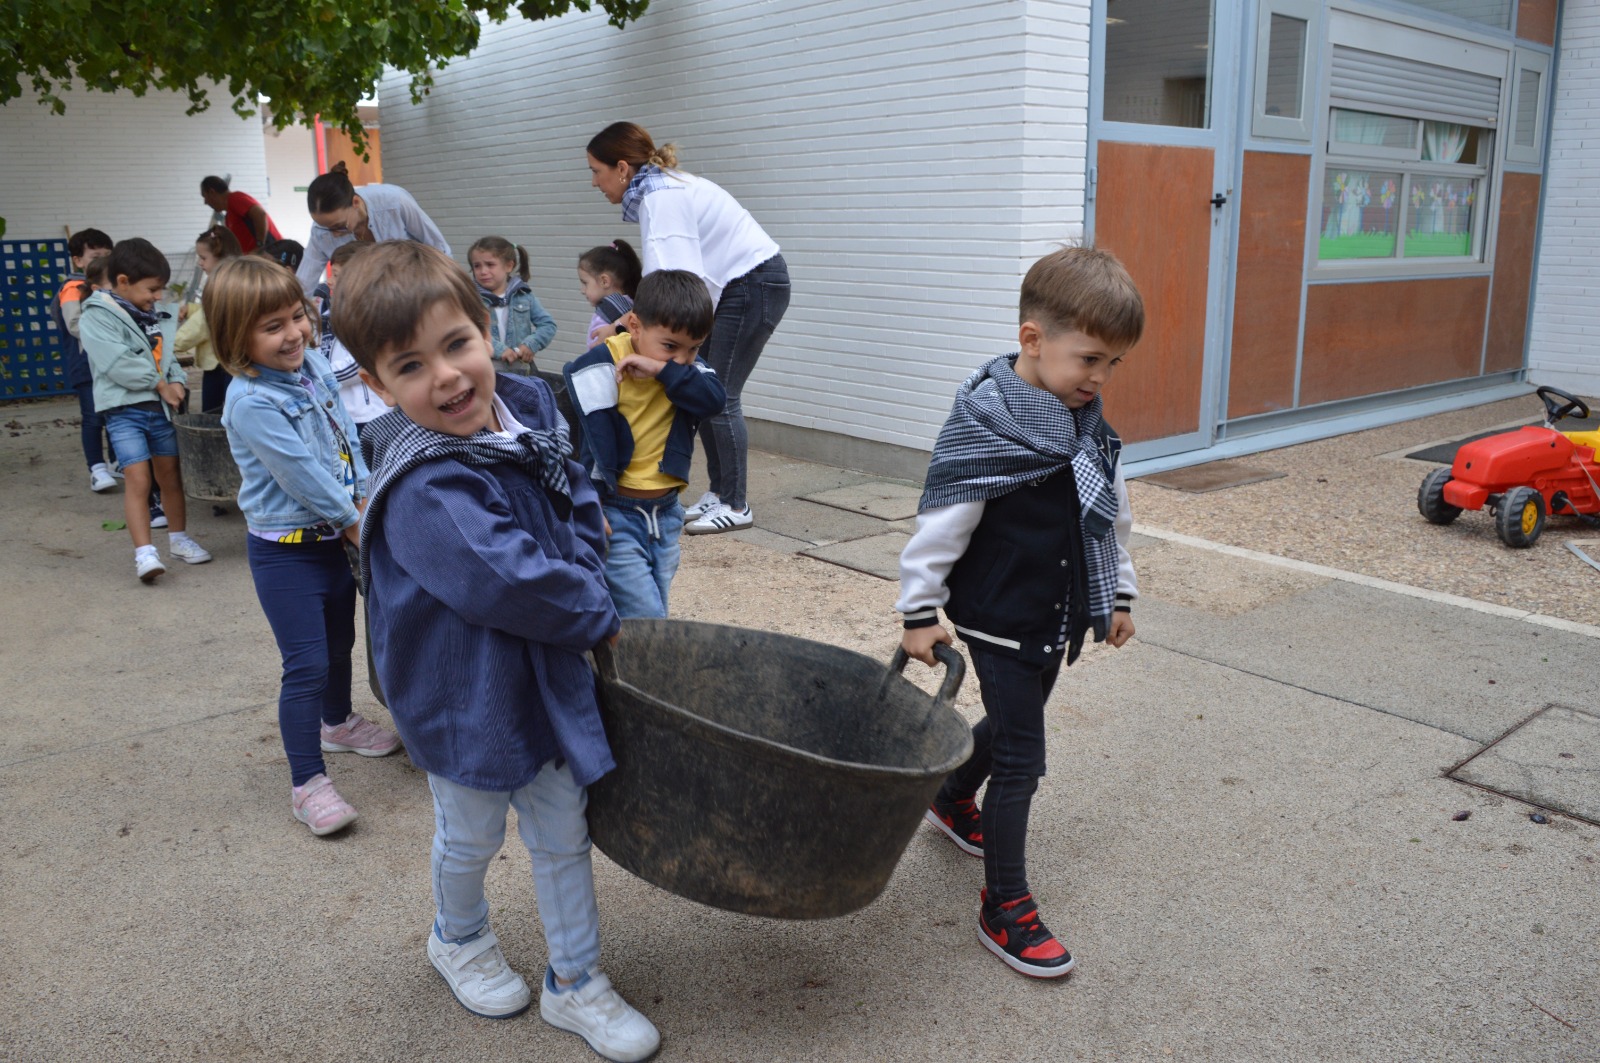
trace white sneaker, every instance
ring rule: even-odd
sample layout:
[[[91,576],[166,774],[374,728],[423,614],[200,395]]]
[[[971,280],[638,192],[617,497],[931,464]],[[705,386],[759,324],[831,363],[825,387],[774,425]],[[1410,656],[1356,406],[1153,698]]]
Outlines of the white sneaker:
[[[429,930],[427,952],[431,962],[447,983],[459,1003],[472,1013],[488,1018],[508,1018],[527,1009],[531,1000],[531,993],[525,981],[507,964],[494,932],[486,928],[478,937],[460,944],[450,944],[441,939],[436,930]]]
[[[691,506],[686,508],[684,512],[685,520],[690,521],[700,518],[712,507],[720,503],[719,497],[713,492],[707,491]]]
[[[182,539],[169,539],[169,554],[189,564],[201,564],[212,561],[212,555],[190,537]]]
[[[685,524],[684,531],[690,535],[726,532],[750,526],[753,522],[753,514],[748,506],[738,512],[726,504],[718,501],[703,513],[699,519]]]
[[[89,470],[91,490],[97,493],[101,493],[114,489],[117,484],[116,478],[112,476],[104,462],[93,466]]]
[[[540,1001],[541,1017],[549,1024],[581,1036],[596,1053],[618,1063],[634,1063],[650,1057],[660,1045],[660,1034],[651,1022],[622,998],[604,973],[595,971],[581,987],[557,993],[552,990],[551,976],[547,974]]]
[[[152,551],[144,554],[136,554],[136,574],[143,583],[151,583],[166,571],[165,566],[156,552]]]

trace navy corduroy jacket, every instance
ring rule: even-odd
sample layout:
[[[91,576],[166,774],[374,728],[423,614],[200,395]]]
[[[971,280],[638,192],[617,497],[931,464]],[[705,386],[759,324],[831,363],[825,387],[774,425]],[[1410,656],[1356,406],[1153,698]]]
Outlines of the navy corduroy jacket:
[[[374,657],[382,689],[413,764],[458,784],[486,791],[511,791],[530,782],[544,763],[563,756],[580,785],[589,785],[615,766],[598,711],[594,676],[584,654],[620,628],[604,576],[604,524],[598,497],[579,464],[567,461],[573,504],[570,519],[561,519],[544,488],[522,468],[509,464],[477,467],[442,458],[420,465],[391,484],[378,526],[366,531],[371,580],[368,607]],[[551,428],[560,421],[553,396],[544,382],[501,377],[495,389],[517,419],[528,428]]]

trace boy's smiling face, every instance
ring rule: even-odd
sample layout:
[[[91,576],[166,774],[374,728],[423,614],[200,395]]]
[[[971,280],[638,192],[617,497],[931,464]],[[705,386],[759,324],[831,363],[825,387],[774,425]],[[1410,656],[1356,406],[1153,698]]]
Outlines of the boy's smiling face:
[[[120,274],[114,280],[111,291],[142,311],[149,313],[158,301],[166,284],[157,277],[148,277],[137,280],[130,280],[126,274]]]
[[[456,302],[439,299],[419,317],[414,334],[402,347],[388,347],[377,354],[374,374],[361,369],[360,377],[390,405],[399,407],[419,426],[446,434],[467,437],[485,428],[500,430],[493,407],[495,375],[487,336]]]
[[[1019,331],[1021,352],[1016,364],[1017,375],[1030,384],[1052,394],[1070,409],[1080,409],[1094,400],[1128,351],[1128,346],[1114,346],[1099,338],[1074,330],[1059,330],[1049,334],[1037,323],[1030,321],[1022,324]]]

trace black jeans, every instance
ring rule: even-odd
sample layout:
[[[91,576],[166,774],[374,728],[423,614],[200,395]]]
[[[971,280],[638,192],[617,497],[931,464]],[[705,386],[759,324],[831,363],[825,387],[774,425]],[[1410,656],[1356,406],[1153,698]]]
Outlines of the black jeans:
[[[1044,706],[1059,674],[1060,663],[1038,666],[986,650],[980,643],[967,643],[979,684],[986,717],[973,727],[974,754],[947,779],[937,798],[941,803],[973,798],[987,777],[988,785],[981,808],[986,888],[991,904],[1014,900],[1030,892],[1026,871],[1026,835],[1032,795],[1045,771]]]
[[[226,369],[220,367],[202,372],[200,412],[221,414],[227,390],[232,378]]]
[[[706,455],[709,487],[722,501],[738,511],[746,507],[748,434],[740,399],[743,386],[757,363],[766,343],[781,320],[790,303],[790,281],[786,264],[780,253],[746,274],[729,282],[717,303],[711,334],[702,347],[702,357],[715,372],[727,392],[725,411],[702,421],[698,430]]]

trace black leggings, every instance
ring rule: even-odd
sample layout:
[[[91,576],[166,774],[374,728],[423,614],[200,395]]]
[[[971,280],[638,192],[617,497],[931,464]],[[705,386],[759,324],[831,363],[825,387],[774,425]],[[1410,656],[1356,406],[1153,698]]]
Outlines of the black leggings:
[[[944,803],[973,798],[987,777],[988,784],[981,810],[986,887],[991,904],[1014,900],[1030,892],[1026,870],[1026,835],[1032,795],[1045,771],[1044,707],[1059,673],[1060,663],[1040,667],[984,649],[980,643],[968,642],[987,716],[973,727],[974,754],[947,779],[937,798]]]

